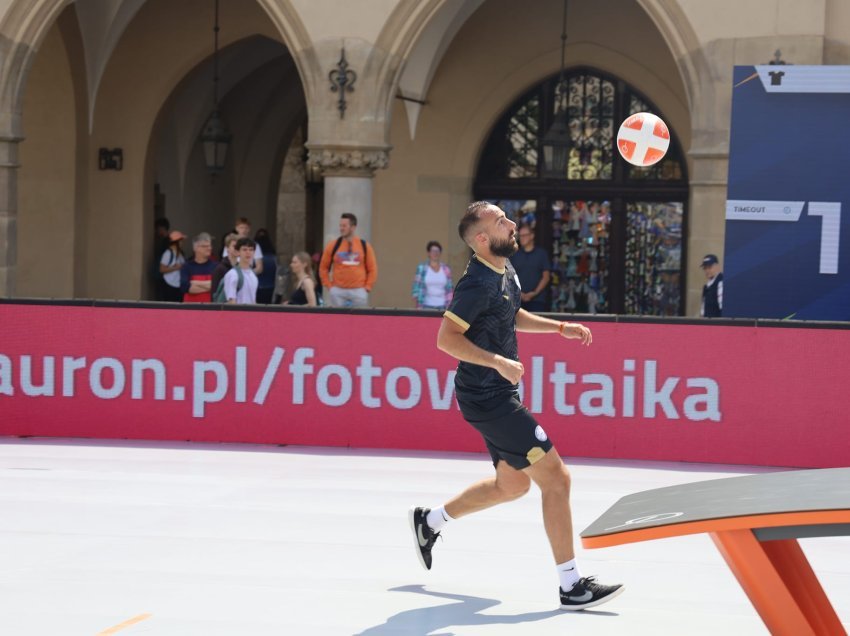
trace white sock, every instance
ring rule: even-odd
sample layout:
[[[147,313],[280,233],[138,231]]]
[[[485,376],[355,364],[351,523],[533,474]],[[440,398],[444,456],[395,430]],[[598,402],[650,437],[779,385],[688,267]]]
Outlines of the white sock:
[[[448,522],[454,520],[446,511],[444,506],[441,507],[432,509],[428,514],[426,518],[426,521],[431,529],[436,532],[439,532]]]
[[[574,559],[567,562],[559,564],[556,567],[560,580],[560,585],[561,589],[568,593],[571,590],[581,577],[576,560]]]

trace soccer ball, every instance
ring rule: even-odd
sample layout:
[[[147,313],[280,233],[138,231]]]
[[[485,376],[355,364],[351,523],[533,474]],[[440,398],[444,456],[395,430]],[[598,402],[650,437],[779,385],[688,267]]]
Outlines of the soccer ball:
[[[669,127],[659,117],[651,113],[640,112],[631,115],[621,124],[617,136],[617,148],[623,158],[628,162],[636,166],[643,167],[650,166],[661,160],[665,155],[668,149],[670,141]]]

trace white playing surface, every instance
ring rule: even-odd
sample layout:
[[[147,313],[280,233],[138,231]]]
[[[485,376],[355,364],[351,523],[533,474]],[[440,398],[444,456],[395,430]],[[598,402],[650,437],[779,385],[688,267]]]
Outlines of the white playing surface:
[[[156,636],[497,635],[766,634],[765,628],[707,536],[702,535],[596,550],[577,549],[582,573],[627,584],[627,592],[609,604],[577,614],[557,610],[557,582],[541,522],[539,493],[535,488],[524,499],[459,520],[448,527],[435,549],[433,571],[424,572],[415,556],[406,513],[411,504],[433,506],[493,470],[485,455],[200,444],[0,439],[0,634],[19,636]],[[742,467],[569,459],[573,477],[575,526],[581,531],[620,496],[645,489],[759,471]],[[802,544],[846,626],[850,618],[850,537],[804,540]]]

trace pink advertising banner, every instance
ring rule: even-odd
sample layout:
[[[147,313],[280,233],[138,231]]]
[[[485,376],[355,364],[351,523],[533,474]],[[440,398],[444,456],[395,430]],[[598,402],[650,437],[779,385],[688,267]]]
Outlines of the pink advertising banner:
[[[434,347],[440,320],[432,316],[195,310],[0,304],[0,435],[183,440],[484,452],[478,433],[463,421],[453,396],[454,361]],[[519,335],[525,373],[521,389],[526,406],[534,413],[562,455],[572,456],[810,467],[850,466],[850,418],[846,412],[850,375],[850,330],[680,324],[593,322],[593,346],[583,347],[554,335]]]

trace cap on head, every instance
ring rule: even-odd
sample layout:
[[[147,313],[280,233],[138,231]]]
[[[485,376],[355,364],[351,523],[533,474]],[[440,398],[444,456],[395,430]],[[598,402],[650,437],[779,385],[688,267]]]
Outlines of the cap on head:
[[[702,260],[700,267],[705,268],[719,263],[717,256],[713,254],[707,254]]]
[[[179,231],[175,230],[169,233],[169,239],[172,243],[186,238],[186,235]]]

